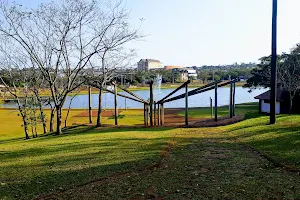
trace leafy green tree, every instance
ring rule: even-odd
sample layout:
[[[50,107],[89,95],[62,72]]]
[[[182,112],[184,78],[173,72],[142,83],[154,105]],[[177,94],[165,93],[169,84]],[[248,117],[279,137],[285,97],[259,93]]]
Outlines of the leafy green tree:
[[[201,79],[203,84],[206,82],[207,82],[207,81],[209,77],[209,73],[207,71],[203,70],[198,73],[198,78]]]
[[[290,105],[289,112],[291,115],[293,104],[293,100],[296,94],[299,92],[300,88],[300,50],[298,54],[298,45],[297,48],[293,49],[290,54],[283,53],[282,55],[277,55],[277,79],[278,83],[282,86],[283,90],[289,93],[289,97]],[[250,88],[250,91],[259,87],[263,87],[265,88],[270,87],[271,77],[271,56],[263,57],[260,59],[260,63],[257,68],[254,68],[251,72],[252,76],[248,79],[246,84],[242,87]]]
[[[265,57],[259,58],[260,62],[257,66],[257,68],[254,68],[251,72],[251,76],[243,87],[246,87],[251,89],[249,90],[255,89],[259,87],[263,87],[265,88],[270,87],[271,67],[271,56],[269,56]]]

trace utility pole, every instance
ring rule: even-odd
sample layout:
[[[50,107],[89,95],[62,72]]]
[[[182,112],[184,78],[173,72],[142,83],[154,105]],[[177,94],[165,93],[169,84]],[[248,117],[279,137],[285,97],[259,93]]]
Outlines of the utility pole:
[[[273,0],[272,22],[272,47],[271,66],[271,82],[270,109],[270,124],[275,124],[276,120],[276,106],[277,86],[277,0]]]

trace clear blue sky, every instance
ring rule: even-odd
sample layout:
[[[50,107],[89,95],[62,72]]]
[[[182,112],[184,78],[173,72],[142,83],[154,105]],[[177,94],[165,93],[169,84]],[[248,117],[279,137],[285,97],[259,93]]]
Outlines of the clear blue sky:
[[[141,27],[142,33],[148,35],[144,40],[130,45],[132,47],[136,48],[138,53],[138,58],[149,58],[158,59],[166,65],[180,65],[189,66],[194,65],[198,66],[206,64],[207,65],[230,64],[234,62],[256,62],[259,58],[270,54],[271,50],[271,14],[272,0],[123,0],[127,7],[131,10],[132,24],[138,27],[140,18],[144,19]],[[298,21],[300,18],[300,0],[278,0],[278,52],[288,52],[296,43],[300,42],[300,28]],[[17,0],[18,3],[22,3],[28,6],[34,6],[43,0]]]

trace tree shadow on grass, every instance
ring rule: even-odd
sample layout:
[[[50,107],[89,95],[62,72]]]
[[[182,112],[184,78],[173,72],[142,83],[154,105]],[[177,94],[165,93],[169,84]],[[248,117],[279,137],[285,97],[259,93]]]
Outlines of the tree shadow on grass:
[[[123,148],[135,149],[136,151],[140,151],[146,149],[151,149],[151,146],[157,147],[166,144],[166,141],[171,139],[174,137],[169,136],[167,137],[145,138],[133,138],[135,137],[127,138],[95,138],[92,140],[77,142],[71,141],[67,143],[59,144],[49,144],[39,147],[27,148],[20,150],[4,151],[0,152],[1,160],[3,162],[11,159],[15,159],[18,157],[22,157],[22,159],[29,158],[40,157],[62,152],[79,152],[91,149],[92,148],[106,148],[104,149],[99,149],[98,153],[118,151]],[[131,143],[133,146],[125,146]],[[134,146],[135,144],[138,146]]]
[[[51,145],[40,148],[31,148],[20,151],[14,151],[10,153],[1,155],[4,161],[9,164],[2,166],[1,171],[4,175],[0,181],[2,183],[0,191],[0,198],[30,199],[42,194],[52,193],[52,192],[71,187],[91,181],[99,177],[107,176],[124,171],[133,171],[147,166],[160,159],[160,152],[164,146],[171,137],[149,138],[151,139],[137,138],[128,138],[100,139],[91,143],[87,141],[83,143],[69,143],[57,146]],[[27,163],[13,163],[13,161],[18,161],[18,157],[24,159],[29,159],[35,161]],[[76,154],[68,154],[73,151]],[[8,163],[12,160],[12,164]],[[16,177],[16,174],[21,175]]]
[[[8,183],[1,186],[0,191],[0,199],[31,199],[57,192],[84,184],[88,184],[90,182],[103,179],[106,177],[114,175],[118,177],[118,173],[131,171],[138,170],[151,164],[157,159],[153,157],[147,159],[141,160],[131,161],[114,164],[104,165],[84,168],[80,169],[60,171],[54,171],[33,177],[28,180],[20,179],[13,183]]]
[[[45,140],[54,139],[58,137],[63,137],[71,135],[79,135],[88,133],[89,134],[101,134],[106,133],[125,132],[129,131],[150,132],[155,132],[166,131],[171,130],[177,128],[175,127],[124,127],[99,127],[87,125],[76,125],[63,129],[63,134],[58,135],[57,136],[55,132],[43,135],[38,135],[38,137],[27,140],[23,138],[17,138],[0,140],[0,144],[8,143],[13,142],[25,140],[28,142],[38,140]]]

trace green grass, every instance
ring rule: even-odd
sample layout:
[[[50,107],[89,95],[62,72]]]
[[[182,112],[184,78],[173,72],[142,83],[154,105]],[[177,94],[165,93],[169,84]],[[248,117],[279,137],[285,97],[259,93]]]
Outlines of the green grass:
[[[0,138],[0,199],[31,199],[38,196],[70,189],[55,197],[59,199],[139,199],[162,197],[170,199],[294,199],[300,196],[300,177],[295,173],[290,173],[276,166],[243,145],[248,145],[263,153],[277,162],[300,170],[300,115],[278,115],[276,125],[268,125],[269,120],[268,116],[257,115],[257,104],[245,104],[236,106],[237,113],[246,114],[246,119],[238,123],[226,126],[211,128],[104,128],[97,129],[89,126],[81,126],[68,129],[62,136],[47,136],[29,140],[17,139],[15,133],[7,127],[5,136]],[[138,119],[142,121],[141,113],[137,110],[128,110],[120,121],[131,123]],[[194,112],[195,116],[205,116],[205,108]],[[3,123],[13,119],[6,116],[1,117],[1,129]],[[109,177],[78,187],[77,186],[100,178]],[[161,163],[157,168],[149,167],[154,163]],[[114,119],[106,119],[108,123],[113,123]],[[88,120],[75,117],[71,120]],[[11,122],[11,129],[15,128]],[[74,111],[73,116],[78,112]]]
[[[18,116],[18,111],[15,109],[8,109],[0,108],[0,123],[1,127],[0,134],[0,141],[3,140],[18,138],[23,138],[24,136],[22,124],[22,120],[20,116]],[[121,114],[123,117],[119,119],[119,125],[139,125],[143,124],[143,111],[137,110],[131,109],[133,110],[127,110],[122,112]],[[71,109],[68,119],[67,124],[69,126],[77,124],[83,124],[88,123],[88,117],[77,117],[81,113],[87,111],[87,109]],[[103,123],[105,124],[114,125],[114,118],[103,117]],[[50,110],[45,110],[47,120],[47,124],[49,124],[49,120]],[[68,110],[63,110],[63,124],[64,126],[64,121],[67,111]],[[38,132],[41,133],[42,131],[42,126],[38,124]],[[93,122],[96,122],[96,117],[92,117]]]
[[[290,116],[284,115],[279,115],[277,118],[277,123],[274,125],[268,125],[269,121],[269,117],[265,116],[263,117],[253,118],[242,122],[237,124],[231,125],[226,127],[228,131],[228,137],[231,139],[237,139],[240,143],[245,143],[263,152],[275,160],[286,165],[294,166],[300,169],[300,127],[299,123],[300,119],[300,115],[294,115]]]
[[[296,199],[300,194],[300,179],[297,174],[289,173],[281,169],[274,167],[271,163],[237,143],[227,142],[222,139],[212,138],[208,137],[208,132],[202,132],[202,130],[193,129],[188,131],[185,129],[179,131],[185,134],[179,135],[176,139],[176,147],[172,148],[170,155],[163,159],[160,167],[150,170],[136,171],[104,181],[100,181],[70,190],[57,196],[57,199],[160,199]],[[198,137],[186,137],[194,133]]]
[[[107,176],[118,171],[123,171],[132,170],[150,164],[159,158],[159,153],[162,145],[165,145],[172,135],[167,129],[156,129],[155,133],[150,130],[144,129],[118,129],[112,130],[108,129],[100,130],[86,130],[82,128],[76,128],[70,131],[71,135],[66,134],[58,137],[54,136],[43,137],[26,141],[22,140],[5,142],[1,144],[1,161],[0,165],[1,183],[0,198],[30,199],[38,195],[53,192],[95,179],[96,177]]]

